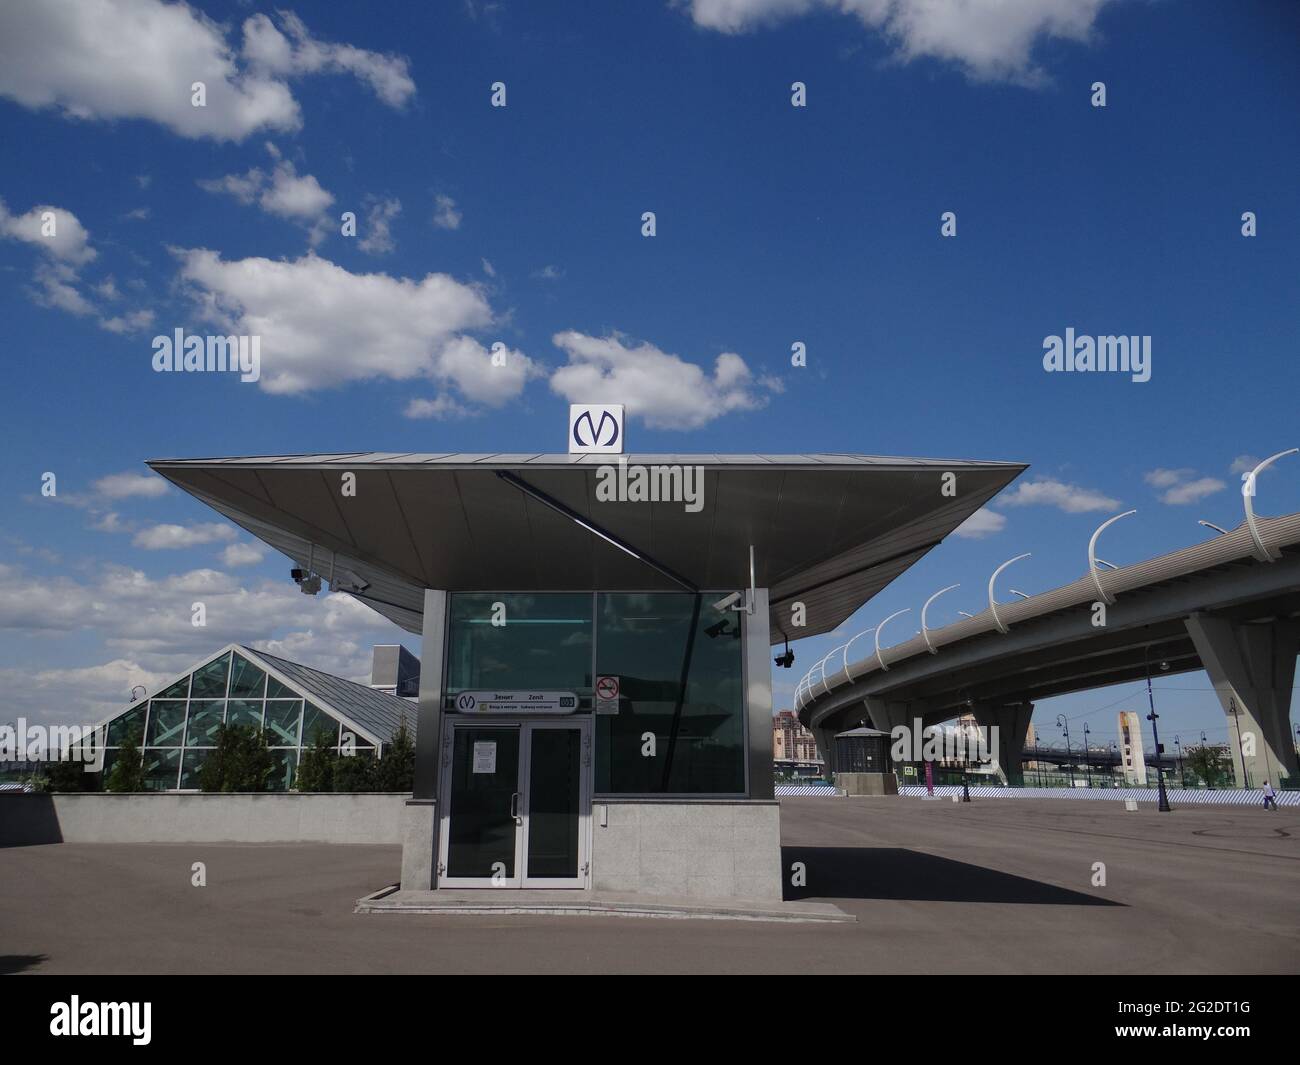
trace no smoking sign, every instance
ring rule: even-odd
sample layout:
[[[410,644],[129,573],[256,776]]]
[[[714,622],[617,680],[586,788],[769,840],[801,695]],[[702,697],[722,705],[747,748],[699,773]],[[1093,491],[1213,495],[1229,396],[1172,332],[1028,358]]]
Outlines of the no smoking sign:
[[[615,676],[598,676],[596,679],[595,690],[596,713],[617,714],[619,709],[620,678]]]

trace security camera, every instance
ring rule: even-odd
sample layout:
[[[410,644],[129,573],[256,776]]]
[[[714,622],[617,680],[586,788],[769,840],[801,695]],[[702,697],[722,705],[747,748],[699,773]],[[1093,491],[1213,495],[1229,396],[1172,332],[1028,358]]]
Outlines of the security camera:
[[[742,596],[741,592],[735,592],[728,595],[714,603],[712,608],[718,611],[725,611],[732,608],[741,600]]]
[[[306,595],[314,596],[320,591],[321,585],[321,578],[315,575],[311,575],[303,579],[299,584],[300,591]]]
[[[794,653],[790,649],[786,641],[784,653],[777,655],[774,659],[774,664],[781,668],[791,668],[794,661]]]
[[[306,571],[300,568],[292,568],[290,572],[291,578],[297,583],[301,584],[304,579],[307,575]]]

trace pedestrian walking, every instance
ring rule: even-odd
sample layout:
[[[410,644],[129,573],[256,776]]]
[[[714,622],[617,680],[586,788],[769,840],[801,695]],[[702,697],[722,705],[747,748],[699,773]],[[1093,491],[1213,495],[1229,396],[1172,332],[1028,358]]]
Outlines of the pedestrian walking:
[[[1265,780],[1263,786],[1263,798],[1265,809],[1271,809],[1275,811],[1278,809],[1275,797],[1275,792],[1269,781]]]

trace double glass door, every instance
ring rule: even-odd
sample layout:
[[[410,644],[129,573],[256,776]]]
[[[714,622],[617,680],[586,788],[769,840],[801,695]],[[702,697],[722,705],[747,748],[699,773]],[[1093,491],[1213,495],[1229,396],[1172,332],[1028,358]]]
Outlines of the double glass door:
[[[486,722],[481,719],[460,720],[450,716],[444,719],[442,771],[442,808],[439,838],[439,885],[449,887],[587,887],[589,871],[588,856],[591,762],[591,722],[589,718]]]

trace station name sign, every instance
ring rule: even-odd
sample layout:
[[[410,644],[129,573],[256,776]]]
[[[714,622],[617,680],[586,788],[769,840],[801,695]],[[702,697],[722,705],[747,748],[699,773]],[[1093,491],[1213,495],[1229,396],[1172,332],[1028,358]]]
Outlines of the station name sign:
[[[468,714],[526,714],[533,713],[566,714],[575,712],[579,705],[578,697],[572,692],[539,691],[466,691],[455,696],[453,701],[456,712]]]

